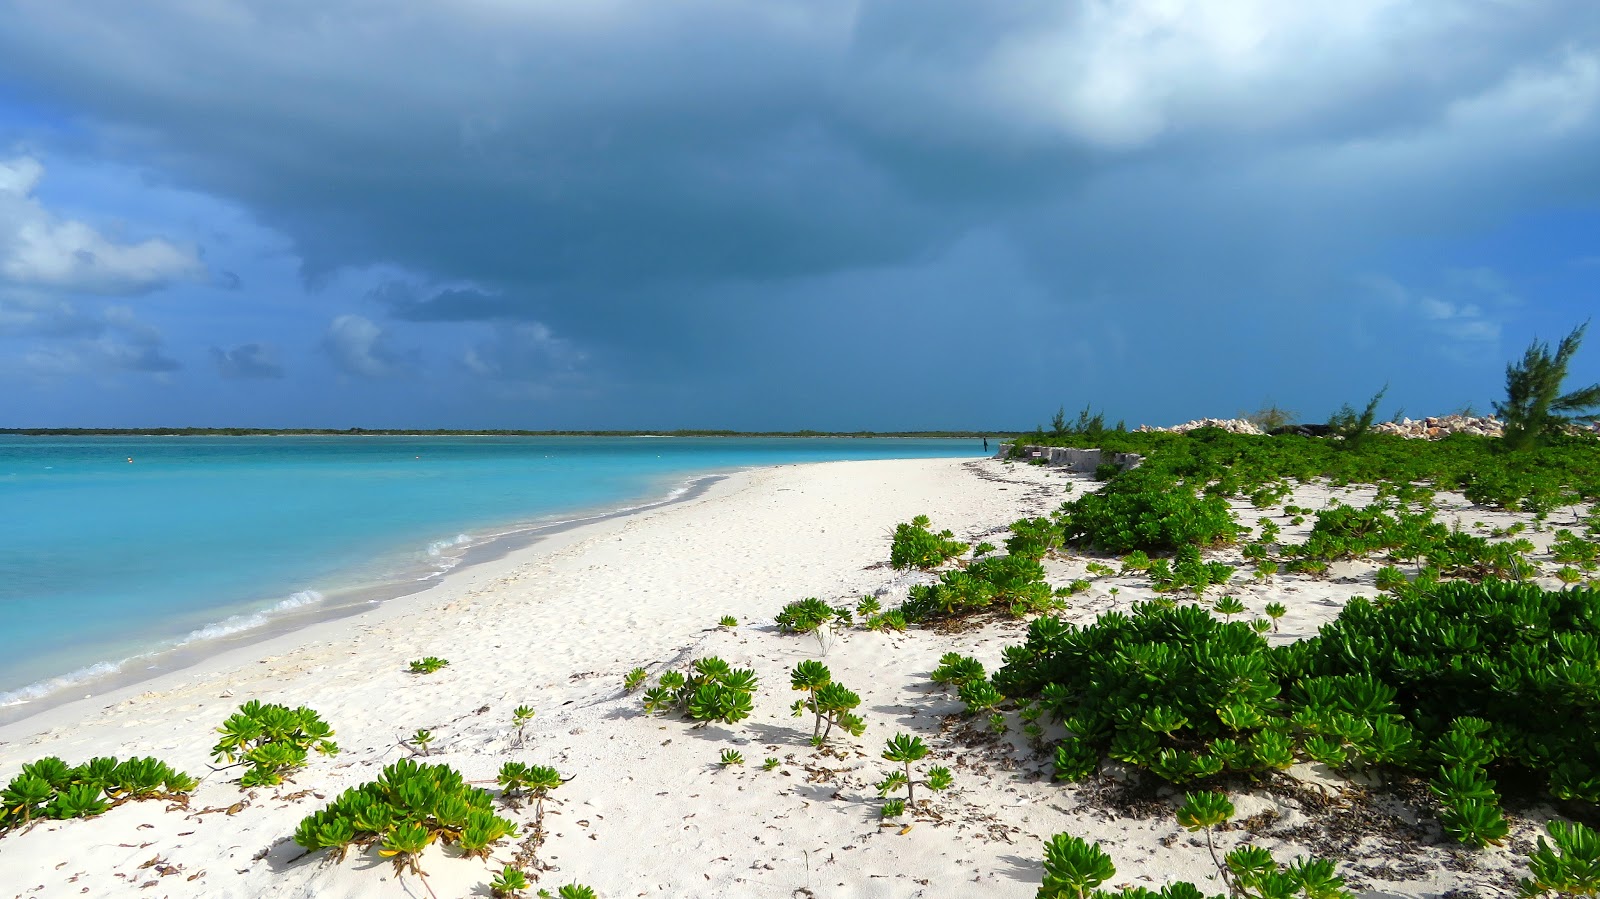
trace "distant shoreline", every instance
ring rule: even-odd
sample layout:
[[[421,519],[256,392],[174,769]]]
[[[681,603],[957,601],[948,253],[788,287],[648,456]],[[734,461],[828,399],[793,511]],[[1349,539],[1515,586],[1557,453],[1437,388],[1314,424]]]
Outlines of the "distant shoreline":
[[[429,430],[352,428],[348,429],[189,428],[0,428],[0,436],[125,437],[292,436],[517,437],[639,437],[662,438],[729,437],[778,438],[817,438],[1000,439],[1031,432],[1009,431],[863,431],[841,432],[818,431],[648,430]]]

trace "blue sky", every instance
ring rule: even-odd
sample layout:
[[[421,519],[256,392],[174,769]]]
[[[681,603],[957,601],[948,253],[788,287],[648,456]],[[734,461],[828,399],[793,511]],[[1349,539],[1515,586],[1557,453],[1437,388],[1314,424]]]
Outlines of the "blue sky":
[[[1004,4],[924,0],[598,0],[594,2],[363,0],[20,0],[0,6],[0,381],[4,426],[1021,428],[1090,403],[1134,425],[1234,414],[1274,402],[1315,421],[1390,384],[1384,415],[1486,410],[1502,391],[1504,365],[1536,337],[1555,341],[1600,306],[1600,19],[1591,0],[1300,0],[1022,0]],[[1576,358],[1572,385],[1600,382],[1600,333]]]

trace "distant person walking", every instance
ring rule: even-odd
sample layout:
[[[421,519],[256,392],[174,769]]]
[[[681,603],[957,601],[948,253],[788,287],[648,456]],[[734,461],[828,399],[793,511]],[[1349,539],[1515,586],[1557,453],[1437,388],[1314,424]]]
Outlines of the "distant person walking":
[[[983,439],[983,447],[986,452],[989,450],[989,445],[986,435]]]

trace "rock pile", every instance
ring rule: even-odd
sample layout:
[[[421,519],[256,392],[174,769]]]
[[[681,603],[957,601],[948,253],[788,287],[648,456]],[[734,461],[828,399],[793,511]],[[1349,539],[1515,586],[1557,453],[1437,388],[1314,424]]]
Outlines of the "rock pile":
[[[1504,424],[1492,416],[1476,417],[1460,415],[1450,415],[1415,420],[1407,418],[1397,422],[1385,422],[1372,426],[1375,433],[1393,434],[1410,439],[1439,439],[1454,433],[1468,433],[1482,436],[1503,437]]]
[[[1259,435],[1265,433],[1252,422],[1244,419],[1217,419],[1205,418],[1167,427],[1154,427],[1143,424],[1135,430],[1139,432],[1160,432],[1183,433],[1201,428],[1214,427],[1236,434]]]

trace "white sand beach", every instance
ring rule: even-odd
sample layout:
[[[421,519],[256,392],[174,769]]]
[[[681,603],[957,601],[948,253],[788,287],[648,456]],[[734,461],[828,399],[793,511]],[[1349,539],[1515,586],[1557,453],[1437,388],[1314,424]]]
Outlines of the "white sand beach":
[[[302,818],[410,751],[400,742],[420,727],[436,735],[429,757],[489,786],[503,761],[551,765],[571,780],[553,793],[546,838],[535,854],[539,888],[584,882],[601,896],[872,897],[1033,896],[1041,880],[1041,841],[1063,831],[1100,841],[1119,867],[1113,883],[1155,887],[1182,878],[1220,892],[1204,843],[1173,823],[1173,793],[1108,777],[1076,786],[1051,782],[1049,755],[1029,747],[1017,724],[1002,738],[960,715],[962,705],[928,678],[941,653],[961,651],[997,668],[1003,646],[1022,641],[1027,622],[990,619],[980,626],[886,634],[852,628],[827,641],[778,633],[771,620],[785,602],[812,596],[839,603],[872,593],[888,608],[931,574],[894,572],[886,563],[894,524],[923,513],[964,540],[994,540],[1018,517],[1045,513],[1093,480],[1035,466],[946,459],[781,466],[736,474],[696,499],[570,530],[499,560],[454,572],[429,591],[242,649],[121,692],[79,700],[0,729],[0,779],[34,758],[154,755],[205,780],[182,809],[163,802],[129,803],[95,819],[43,823],[0,839],[0,897],[489,896],[488,878],[525,847],[508,839],[487,863],[433,846],[422,860],[426,884],[367,851],[333,864],[303,853],[290,837]],[[1538,815],[1514,814],[1510,845],[1478,853],[1425,837],[1439,829],[1430,814],[1301,764],[1289,772],[1301,787],[1273,783],[1233,796],[1241,823],[1221,838],[1254,841],[1285,857],[1313,852],[1334,857],[1360,897],[1508,896]],[[216,727],[246,699],[314,707],[335,729],[340,755],[317,757],[280,787],[240,790],[237,769],[207,773]],[[754,715],[737,725],[697,727],[677,715],[647,717],[621,680],[636,665],[656,673],[713,654],[760,676]],[[1288,577],[1232,589],[1254,613],[1272,599],[1290,606],[1273,641],[1309,635],[1352,595],[1373,592],[1364,562],[1325,580]],[[885,740],[898,732],[921,735],[956,784],[892,826],[880,826],[875,784],[891,766],[879,757]],[[812,749],[810,721],[790,716],[789,668],[816,657],[861,697],[866,733]],[[1150,595],[1141,577],[1106,576],[1070,601],[1065,616],[1078,623]],[[1056,586],[1084,576],[1086,559],[1069,554],[1046,561]],[[451,663],[433,675],[408,674],[406,662],[430,654]],[[511,709],[526,703],[538,711],[517,747]],[[1329,491],[1309,486],[1294,501],[1321,508]],[[1462,511],[1468,522],[1504,523],[1510,516]],[[744,766],[719,767],[723,748],[742,751]],[[532,810],[506,812],[526,827]]]

